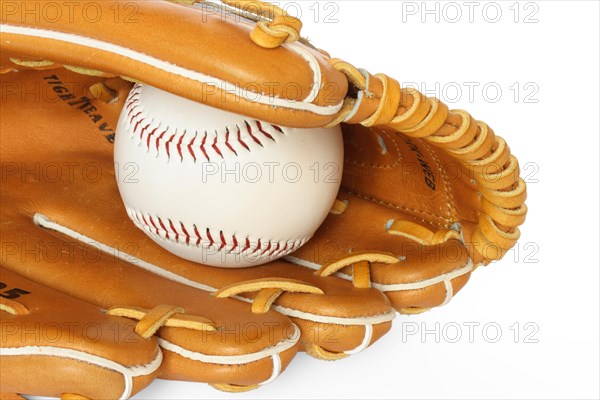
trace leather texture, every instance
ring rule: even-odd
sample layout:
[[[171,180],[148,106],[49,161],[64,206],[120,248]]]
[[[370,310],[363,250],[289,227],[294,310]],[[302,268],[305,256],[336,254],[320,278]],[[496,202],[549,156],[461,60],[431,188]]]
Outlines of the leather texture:
[[[299,38],[300,22],[277,8],[260,1],[241,1],[220,12],[206,2],[189,0],[172,3],[164,1],[138,1],[133,6],[138,8],[136,24],[127,24],[124,19],[106,18],[94,22],[68,14],[50,21],[25,11],[25,7],[41,7],[49,1],[34,1],[6,4],[2,7],[0,71],[7,72],[20,67],[47,68],[61,67],[93,76],[117,76],[155,86],[186,98],[276,124],[294,127],[332,126],[344,122],[368,127],[385,126],[410,138],[422,139],[451,157],[473,177],[476,194],[483,199],[476,210],[478,220],[475,229],[461,231],[471,250],[470,255],[476,264],[498,260],[515,244],[520,235],[518,227],[526,220],[526,184],[520,177],[519,165],[505,141],[486,124],[462,110],[451,110],[439,100],[427,97],[413,89],[403,89],[398,81],[384,74],[373,75],[342,60],[332,58]],[[435,234],[418,226],[402,223],[402,228],[394,230],[421,239]],[[244,17],[254,13],[258,24]],[[109,10],[103,10],[100,15],[111,15]],[[115,5],[126,7],[124,0]],[[272,19],[270,24],[264,22],[265,17]]]
[[[140,334],[149,330],[163,316],[154,317],[151,311],[166,305],[182,308],[173,313],[198,317],[219,328],[217,332],[198,331],[166,325],[156,330],[165,355],[159,377],[169,379],[191,380],[238,387],[250,387],[270,380],[274,373],[272,357],[280,357],[283,370],[299,346],[320,358],[338,359],[365,349],[389,330],[394,313],[387,298],[377,289],[358,289],[345,279],[319,277],[312,269],[284,260],[253,268],[232,270],[205,266],[181,259],[163,249],[133,225],[118,194],[113,157],[113,146],[106,133],[115,125],[131,84],[122,80],[88,77],[62,69],[45,71],[25,70],[2,75],[1,152],[3,162],[2,209],[2,231],[3,260],[7,269],[105,309],[128,309],[115,315],[131,316],[142,315]],[[263,352],[269,355],[249,363],[219,364],[190,359],[189,353],[235,359]],[[108,102],[91,98],[98,83],[112,88],[117,100]],[[273,300],[260,307],[261,292],[281,288]],[[227,287],[242,287],[242,291],[235,291],[236,297],[218,295]],[[171,350],[172,344],[184,348],[188,358]],[[286,348],[282,353],[270,354],[269,348]],[[29,258],[28,248],[40,253]],[[247,282],[260,281],[246,288]],[[93,114],[85,113],[94,106]],[[29,97],[34,91],[39,97]]]
[[[99,308],[24,278],[4,268],[0,268],[0,332],[2,339],[0,351],[0,391],[5,392],[23,393],[59,397],[67,393],[75,393],[91,398],[126,398],[146,387],[156,376],[163,357],[155,338],[145,339],[135,333],[135,324],[130,320],[107,315]]]
[[[374,74],[332,57],[299,38],[300,22],[259,1],[240,1],[222,15],[203,2],[189,0],[178,4],[162,1],[138,1],[137,23],[132,26],[109,19],[92,24],[82,19],[49,22],[23,18],[18,9],[3,10],[0,38],[0,71],[2,75],[2,240],[17,245],[3,249],[3,265],[9,270],[118,314],[141,319],[140,333],[183,346],[192,352],[235,357],[272,348],[291,337],[295,325],[300,330],[299,343],[278,353],[282,370],[299,346],[318,358],[338,359],[366,348],[390,328],[391,305],[401,313],[419,313],[448,302],[466,283],[474,269],[500,259],[517,241],[527,213],[525,182],[520,178],[519,165],[507,144],[491,127],[462,110],[451,110],[437,99],[429,98],[386,75]],[[274,124],[302,128],[342,125],[346,155],[342,187],[333,208],[314,238],[298,251],[268,265],[242,270],[219,270],[174,258],[134,228],[117,196],[111,148],[117,119],[131,85],[128,81],[141,82],[186,98]],[[191,363],[180,353],[166,350],[162,377],[204,381],[226,390],[245,390],[270,380],[276,369],[272,356],[250,364],[222,365]],[[197,341],[195,336],[221,325],[229,327],[236,324],[276,324],[274,336],[255,341]],[[59,243],[61,258],[53,263],[41,258],[30,269],[24,260],[34,243]],[[257,7],[259,16],[245,19],[231,13],[248,16],[249,6]],[[57,163],[62,172],[75,171],[57,178],[49,175]],[[43,245],[32,254],[42,254]]]
[[[310,239],[326,217],[339,190],[343,163],[342,133],[340,127],[303,129],[275,126],[189,100],[149,86],[135,85],[130,93],[118,123],[114,147],[114,160],[122,176],[130,173],[131,166],[136,165],[135,179],[117,179],[120,195],[133,222],[158,244],[182,258],[208,265],[237,268],[264,264],[294,251]],[[319,172],[327,177],[318,180]]]
[[[420,243],[421,238],[398,235],[392,229],[394,222],[400,221],[420,226],[434,232],[448,230],[450,226],[462,230],[472,230],[476,225],[480,200],[468,174],[460,165],[442,152],[420,139],[410,139],[387,128],[368,128],[352,125],[344,125],[345,161],[344,176],[338,201],[344,204],[343,211],[329,216],[314,238],[292,256],[311,264],[315,269],[322,271],[329,265],[341,262],[345,265],[335,272],[339,275],[356,283],[356,272],[347,260],[349,248],[354,253],[363,253],[366,258],[379,254],[391,256],[391,260],[369,262],[370,286],[384,292],[399,312],[414,313],[447,303],[466,283],[475,267],[464,240],[459,236],[437,243]]]
[[[0,113],[2,138],[1,151],[3,169],[2,200],[2,260],[6,269],[106,310],[116,307],[137,308],[150,311],[164,304],[182,307],[184,315],[206,318],[215,329],[211,330],[164,326],[157,333],[164,355],[160,377],[240,386],[252,386],[268,381],[283,371],[298,349],[297,327],[286,317],[273,311],[254,315],[247,304],[233,299],[218,299],[209,292],[163,278],[136,265],[118,252],[135,255],[138,249],[151,244],[120,236],[118,225],[126,224],[125,229],[137,233],[125,214],[117,192],[112,159],[112,145],[81,106],[69,106],[66,93],[57,94],[45,71],[2,75],[2,88],[15,87],[43,92],[37,99],[10,96],[3,90],[4,99]],[[63,79],[70,94],[80,99],[96,79],[69,72]],[[96,107],[95,115],[101,115],[105,123],[112,125],[118,116],[123,101],[108,103],[94,101],[86,107]],[[78,230],[94,241],[78,240],[35,222],[52,220]],[[115,252],[101,250],[98,239],[105,239]],[[130,86],[125,83],[118,91],[124,99]],[[103,214],[105,208],[121,211],[116,216]],[[96,235],[96,231],[104,231],[106,236]],[[224,340],[230,334],[234,339]]]
[[[321,126],[331,121],[341,106],[347,87],[347,81],[344,76],[329,65],[324,55],[309,46],[296,42],[273,49],[266,49],[251,43],[250,34],[253,23],[234,15],[226,17],[205,7],[190,7],[165,1],[135,1],[135,21],[128,21],[125,14],[122,18],[113,18],[114,9],[128,10],[128,0],[117,0],[111,3],[85,0],[77,4],[82,8],[92,7],[105,17],[93,22],[83,13],[62,13],[57,20],[21,14],[26,7],[42,7],[47,1],[27,1],[2,8],[2,52],[10,59],[2,62],[2,67],[13,67],[15,60],[43,60],[60,65],[126,77],[204,103],[261,119],[281,119],[281,125],[293,127]]]

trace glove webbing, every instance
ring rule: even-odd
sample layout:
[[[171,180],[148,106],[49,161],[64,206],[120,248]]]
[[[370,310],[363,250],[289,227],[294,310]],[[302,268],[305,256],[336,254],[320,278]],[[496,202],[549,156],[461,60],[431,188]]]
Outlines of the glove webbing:
[[[414,89],[402,88],[397,81],[383,74],[372,75],[338,59],[332,59],[330,64],[346,75],[356,90],[355,94],[347,97],[343,107],[332,126],[343,122],[368,126],[387,126],[410,137],[423,139],[435,146],[441,148],[462,164],[471,174],[482,197],[481,210],[478,226],[470,238],[470,242],[485,264],[501,258],[516,242],[520,235],[518,227],[524,222],[527,210],[524,202],[526,198],[526,184],[520,177],[518,161],[511,153],[505,141],[483,122],[475,120],[468,112],[460,110],[449,110],[445,104],[434,98],[428,98]]]

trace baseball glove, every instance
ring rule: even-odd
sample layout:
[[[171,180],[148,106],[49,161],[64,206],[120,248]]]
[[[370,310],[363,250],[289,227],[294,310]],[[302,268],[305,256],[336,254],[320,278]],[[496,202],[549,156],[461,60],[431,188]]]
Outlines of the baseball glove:
[[[412,314],[446,303],[465,284],[475,267],[501,258],[516,243],[526,212],[526,193],[517,162],[505,142],[489,127],[461,110],[450,111],[443,103],[401,86],[397,81],[383,74],[373,75],[314,48],[300,37],[301,22],[273,6],[257,1],[225,1],[226,6],[193,2],[135,2],[135,24],[109,17],[93,23],[69,14],[51,21],[24,18],[18,6],[3,11],[0,66],[17,93],[10,112],[2,110],[2,158],[19,164],[25,161],[66,160],[84,163],[94,161],[110,172],[108,142],[114,138],[114,126],[128,89],[122,79],[151,85],[179,96],[278,125],[308,128],[343,124],[346,157],[342,189],[328,219],[309,243],[283,260],[247,270],[218,270],[175,259],[134,229],[117,199],[116,185],[103,178],[96,186],[80,179],[56,190],[57,186],[39,185],[35,192],[3,184],[2,209],[23,222],[2,226],[2,238],[29,235],[44,242],[42,227],[68,242],[101,243],[102,251],[114,253],[110,263],[103,254],[101,265],[75,269],[72,263],[27,269],[13,256],[7,267],[71,294],[107,308],[122,304],[150,309],[164,302],[189,307],[191,288],[253,303],[228,321],[249,321],[264,315],[282,325],[278,340],[285,339],[284,328],[292,323],[268,309],[288,315],[301,328],[300,340],[311,354],[331,360],[365,348],[388,329],[391,317],[386,300],[378,296],[375,288],[384,292],[398,311]],[[195,296],[200,305],[193,312],[217,320],[224,318],[221,304],[238,309],[238,301]],[[204,381],[250,386],[269,378],[269,373],[252,378],[221,374]],[[91,289],[58,281],[54,276],[68,273],[101,282]],[[52,94],[47,102],[27,102],[27,81]],[[322,332],[340,323],[336,341],[308,334],[315,322]],[[165,364],[169,377],[190,379],[189,370],[174,362]],[[151,289],[159,277],[182,296],[175,299]],[[102,15],[112,15],[114,7],[126,8],[130,1],[94,3]],[[68,92],[65,82],[82,82],[87,88]],[[124,251],[112,243],[134,243],[134,250]],[[18,165],[16,175],[28,174]],[[23,72],[30,69],[47,69],[41,72]],[[123,264],[132,260],[135,268]]]
[[[133,225],[118,194],[113,159],[113,146],[94,120],[100,116],[105,127],[114,127],[132,85],[120,79],[99,79],[64,70],[41,71],[23,69],[1,75],[3,103],[0,113],[2,171],[2,260],[7,270],[106,310],[109,315],[139,320],[136,330],[144,339],[157,335],[164,357],[159,373],[160,378],[206,382],[221,390],[234,391],[248,390],[272,381],[285,369],[299,347],[318,358],[334,360],[362,351],[388,331],[395,315],[387,298],[376,289],[363,290],[340,278],[322,278],[309,269],[282,260],[251,269],[233,270],[209,267],[183,260],[164,250]],[[31,99],[25,94],[34,92],[40,96]],[[29,385],[16,392],[28,394]],[[56,393],[57,388],[49,387],[47,394]],[[95,109],[92,118],[84,109]],[[2,342],[3,348],[12,344]]]
[[[15,392],[67,398],[73,399],[75,394],[83,395],[89,398],[116,399],[126,398],[146,387],[155,378],[162,359],[162,354],[154,338],[147,340],[136,334],[134,323],[130,320],[104,314],[99,308],[33,282],[0,267],[0,332],[2,339],[0,375],[0,398],[9,398],[8,393]]]

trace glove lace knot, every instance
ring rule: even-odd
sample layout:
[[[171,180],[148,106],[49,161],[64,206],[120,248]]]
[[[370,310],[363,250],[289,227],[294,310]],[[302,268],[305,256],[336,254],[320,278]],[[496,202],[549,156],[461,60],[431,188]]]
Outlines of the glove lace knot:
[[[227,6],[226,10],[252,20],[256,21],[256,25],[250,34],[251,40],[256,44],[265,48],[276,48],[285,43],[291,43],[299,40],[302,23],[299,19],[291,16],[284,10],[270,3],[259,0],[221,0],[221,2]],[[180,3],[186,5],[192,5],[198,3],[210,3],[203,0],[168,0],[176,3]]]
[[[352,266],[352,277],[353,285],[358,288],[371,288],[370,269],[370,264],[373,263],[394,264],[400,261],[397,257],[389,253],[381,252],[355,252],[334,262],[328,264],[324,264],[316,273],[318,276],[325,277],[333,274],[346,267]]]
[[[28,309],[22,304],[14,300],[4,298],[0,298],[0,311],[6,312],[13,315],[26,315],[30,313]]]
[[[256,314],[263,314],[268,311],[275,300],[285,291],[294,293],[321,294],[325,293],[320,288],[303,281],[293,279],[275,278],[263,278],[261,279],[251,280],[240,282],[225,286],[212,294],[218,298],[224,298],[236,296],[243,293],[258,292],[252,301],[251,311]]]
[[[123,317],[134,319],[139,321],[135,329],[136,333],[146,339],[151,338],[161,327],[176,327],[202,331],[216,331],[215,324],[207,318],[186,314],[183,308],[165,304],[157,306],[151,310],[131,307],[114,307],[107,311],[108,315]]]
[[[385,125],[409,137],[422,139],[443,150],[458,161],[468,171],[482,198],[478,227],[468,239],[485,264],[501,258],[516,242],[520,235],[518,227],[525,221],[527,208],[524,202],[526,198],[526,184],[520,177],[519,164],[502,138],[495,135],[492,129],[484,122],[476,120],[464,110],[449,110],[445,104],[434,98],[428,98],[414,89],[401,87],[397,81],[383,74],[372,75],[367,72],[339,59],[330,59],[331,65],[346,76],[353,87],[337,117],[330,125],[342,123],[361,124],[367,127]],[[413,225],[405,225],[405,236],[416,230]],[[395,234],[401,234],[403,229],[395,229]]]
[[[422,225],[406,220],[389,220],[386,227],[388,233],[394,235],[401,236],[414,241],[422,245],[434,245],[444,243],[451,239],[462,241],[460,234],[457,230],[451,229],[441,229],[435,232],[432,231]]]

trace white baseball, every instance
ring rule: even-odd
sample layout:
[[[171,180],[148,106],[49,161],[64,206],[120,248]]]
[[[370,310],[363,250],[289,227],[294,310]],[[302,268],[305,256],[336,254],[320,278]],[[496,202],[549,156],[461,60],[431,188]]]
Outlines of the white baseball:
[[[207,106],[160,90],[150,86],[137,84],[132,90],[120,117],[116,131],[115,158],[118,187],[128,213],[133,222],[163,248],[183,258],[204,264],[225,267],[245,267],[265,263],[295,251],[311,238],[328,213],[338,193],[343,165],[343,146],[340,128],[298,129],[277,126]]]

